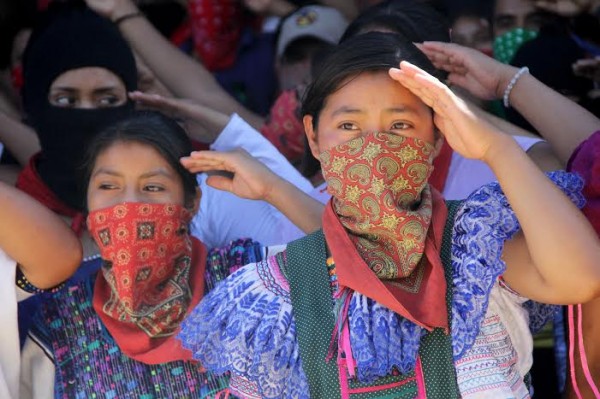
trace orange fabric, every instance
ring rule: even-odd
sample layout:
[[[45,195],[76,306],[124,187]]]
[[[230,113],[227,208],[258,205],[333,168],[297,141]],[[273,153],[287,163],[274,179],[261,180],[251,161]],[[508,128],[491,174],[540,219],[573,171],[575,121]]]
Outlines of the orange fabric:
[[[124,354],[138,361],[148,364],[158,364],[180,360],[193,360],[192,354],[181,346],[181,342],[176,338],[179,328],[172,336],[161,338],[151,338],[136,326],[130,323],[121,323],[112,318],[103,316],[101,309],[104,299],[110,295],[110,288],[99,272],[94,289],[93,305],[104,324]],[[192,295],[186,315],[193,310],[203,297],[204,289],[204,276],[207,254],[207,249],[201,242],[192,237],[193,246],[192,259],[193,260],[190,272],[190,288]]]

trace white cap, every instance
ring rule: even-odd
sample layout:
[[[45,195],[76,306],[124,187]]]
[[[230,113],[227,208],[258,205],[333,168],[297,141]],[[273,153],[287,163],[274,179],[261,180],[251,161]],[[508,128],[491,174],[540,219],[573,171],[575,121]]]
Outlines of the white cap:
[[[329,7],[317,5],[311,5],[300,8],[286,19],[281,27],[277,45],[277,58],[281,57],[288,45],[294,40],[305,37],[313,37],[322,40],[331,44],[337,44],[348,25],[348,21],[344,17],[337,9]]]

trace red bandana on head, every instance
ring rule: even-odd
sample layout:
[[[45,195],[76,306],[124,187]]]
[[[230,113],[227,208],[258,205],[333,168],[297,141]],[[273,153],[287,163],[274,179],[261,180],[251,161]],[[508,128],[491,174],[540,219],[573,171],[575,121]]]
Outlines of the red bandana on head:
[[[221,70],[231,67],[235,61],[244,23],[243,6],[239,0],[188,0],[188,10],[190,17],[195,49],[205,67],[211,71]]]
[[[448,327],[445,299],[446,287],[443,268],[439,255],[446,211],[441,195],[426,183],[433,169],[434,146],[421,140],[401,136],[391,133],[377,132],[349,141],[321,154],[321,165],[332,199],[324,214],[324,231],[335,262],[340,284],[364,294],[425,328]]]
[[[104,264],[96,281],[93,303],[95,309],[123,352],[134,359],[148,363],[160,363],[189,357],[187,353],[183,356],[173,346],[174,342],[162,345],[178,331],[179,325],[190,309],[199,302],[203,292],[203,275],[207,252],[202,246],[195,248],[187,230],[190,219],[190,212],[180,205],[168,204],[124,203],[108,208],[91,212],[88,217],[88,228],[99,247]]]

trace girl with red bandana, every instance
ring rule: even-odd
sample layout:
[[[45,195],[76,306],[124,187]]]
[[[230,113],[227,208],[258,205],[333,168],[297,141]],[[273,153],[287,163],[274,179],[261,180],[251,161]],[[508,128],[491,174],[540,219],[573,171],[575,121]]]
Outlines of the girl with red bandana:
[[[35,398],[110,395],[121,397],[211,397],[227,387],[228,378],[205,372],[175,338],[181,322],[207,291],[231,272],[245,264],[260,260],[270,252],[250,239],[236,240],[226,247],[209,249],[189,233],[189,223],[198,208],[201,195],[195,175],[188,170],[191,144],[184,130],[173,120],[155,112],[138,112],[101,131],[90,143],[83,172],[87,202],[87,227],[99,250],[100,269],[86,278],[68,282],[67,286],[46,299],[34,319],[24,357],[24,380],[32,385],[22,385],[22,396]],[[243,151],[224,154],[226,159],[244,169],[231,181],[225,176],[211,176],[208,183],[218,188],[231,184],[247,198],[269,200],[273,205],[299,214],[303,225],[319,217],[321,206]],[[212,165],[213,169],[223,169],[218,162]]]

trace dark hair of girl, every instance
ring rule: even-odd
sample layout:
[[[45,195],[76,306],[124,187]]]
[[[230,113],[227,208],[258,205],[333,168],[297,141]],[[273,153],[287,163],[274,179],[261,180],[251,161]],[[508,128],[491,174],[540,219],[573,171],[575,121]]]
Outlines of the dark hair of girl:
[[[306,91],[302,106],[302,115],[311,115],[313,119],[313,128],[317,128],[319,115],[328,97],[339,89],[350,80],[362,73],[383,71],[387,72],[390,68],[399,66],[400,61],[405,60],[421,68],[436,77],[440,77],[440,71],[435,68],[429,60],[412,42],[401,35],[377,32],[372,32],[356,36],[338,45],[325,58],[316,72],[313,81]]]
[[[387,31],[402,34],[410,41],[419,43],[425,41],[450,41],[449,25],[445,16],[430,3],[422,0],[387,0],[368,8],[351,23],[340,40],[341,43],[357,35],[372,31]]]
[[[115,143],[120,142],[134,142],[151,146],[165,159],[181,178],[184,190],[185,206],[192,206],[198,185],[195,174],[189,172],[180,164],[180,158],[189,155],[193,150],[192,145],[185,131],[178,123],[158,112],[152,111],[136,111],[126,118],[102,130],[89,144],[82,170],[82,189],[87,189],[98,156]]]

